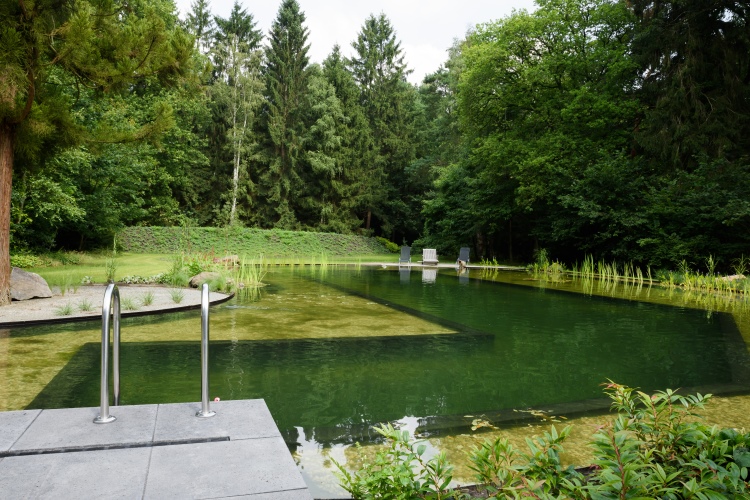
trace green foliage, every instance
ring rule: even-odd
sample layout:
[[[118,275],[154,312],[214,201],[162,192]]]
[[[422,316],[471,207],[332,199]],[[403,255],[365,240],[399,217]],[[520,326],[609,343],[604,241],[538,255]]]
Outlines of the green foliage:
[[[505,439],[498,439],[492,442],[486,441],[478,448],[474,449],[470,455],[471,469],[475,471],[477,479],[493,498],[518,498],[532,495],[538,498],[554,498],[581,493],[581,487],[584,477],[572,466],[562,467],[559,454],[563,451],[562,444],[572,429],[568,426],[560,433],[553,427],[541,437],[527,438],[526,443],[529,449],[528,453],[518,451]]]
[[[350,71],[360,90],[360,102],[368,120],[373,142],[374,155],[365,175],[375,175],[374,181],[383,180],[377,184],[372,184],[373,191],[368,208],[379,220],[382,233],[392,239],[400,240],[406,237],[410,240],[415,239],[420,228],[419,217],[423,184],[419,181],[430,181],[410,174],[409,167],[416,158],[416,147],[419,141],[418,130],[422,111],[416,89],[406,82],[406,76],[410,71],[406,66],[402,49],[392,25],[386,15],[382,13],[377,16],[371,15],[366,19],[352,46],[356,53],[349,62]]]
[[[170,296],[174,303],[178,304],[182,302],[184,298],[184,291],[180,289],[176,288],[174,288],[169,290],[169,292]]]
[[[83,312],[87,312],[91,311],[95,308],[94,307],[91,301],[87,299],[83,299],[78,303],[78,307],[79,311]]]
[[[163,275],[163,282],[167,283],[175,287],[182,287],[187,286],[190,278],[187,273],[185,266],[186,258],[184,254],[175,254],[172,259],[171,267],[168,272]]]
[[[123,310],[128,311],[134,311],[138,309],[139,307],[137,302],[131,297],[123,297],[121,300]]]
[[[305,16],[296,0],[282,1],[265,46],[253,16],[236,1],[228,18],[212,17],[207,0],[197,0],[181,26],[170,0],[85,2],[5,2],[0,6],[3,84],[0,101],[0,135],[13,138],[10,239],[14,254],[58,248],[95,248],[108,246],[119,229],[132,226],[239,226],[378,235],[447,253],[471,243],[478,259],[530,262],[541,246],[569,265],[591,254],[596,260],[668,268],[697,255],[714,255],[716,272],[727,272],[750,245],[750,160],[750,83],[748,6],[737,1],[693,2],[686,0],[539,0],[535,11],[519,10],[504,18],[477,26],[448,50],[448,60],[417,87],[409,84],[404,51],[385,12],[365,18],[348,61],[337,45],[322,66],[309,64]],[[284,255],[298,252],[272,242],[273,251],[237,240],[234,253]],[[223,251],[230,244],[204,234],[197,252]],[[300,253],[337,255],[323,244],[303,244]],[[160,252],[194,251],[172,245]]]
[[[384,246],[389,252],[394,253],[399,253],[400,249],[399,245],[396,244],[385,238],[380,237],[376,237],[376,240]]]
[[[335,461],[343,487],[356,499],[386,498],[391,499],[438,499],[461,498],[456,492],[448,489],[452,476],[452,467],[447,463],[443,452],[434,457],[427,459],[425,455],[426,446],[417,441],[412,441],[408,432],[395,429],[391,424],[384,424],[373,429],[389,441],[389,448],[385,451],[379,452],[372,463],[366,463],[361,470],[352,475],[342,466]]]
[[[154,293],[149,291],[149,292],[144,293],[141,298],[141,302],[144,307],[146,307],[152,305],[155,297]]]
[[[377,254],[388,253],[376,239],[347,234],[289,231],[277,229],[265,230],[249,228],[232,228],[228,229],[210,228],[189,228],[185,230],[175,227],[130,227],[122,230],[118,235],[118,242],[123,251],[142,253],[152,253],[173,254],[185,251],[221,256],[228,254],[245,255],[263,255],[267,257],[280,257],[298,255],[319,255],[323,253],[335,256],[358,254]]]
[[[471,452],[469,457],[479,485],[491,498],[588,499],[594,500],[663,498],[668,499],[694,498],[701,499],[746,498],[750,491],[748,472],[750,465],[750,434],[701,423],[698,412],[711,397],[701,394],[682,396],[669,389],[651,395],[611,382],[604,388],[618,416],[594,433],[592,445],[595,451],[595,465],[583,474],[572,467],[563,467],[560,458],[564,441],[571,431],[570,425],[558,434],[554,426],[541,436],[526,439],[528,452],[519,452],[505,439],[487,440]],[[374,463],[368,463],[352,475],[337,463],[342,486],[356,498],[447,498],[457,493],[448,489],[451,468],[440,454],[432,466],[419,458],[425,450],[409,440],[408,434],[386,425],[375,429],[391,442],[388,450],[377,454]],[[415,460],[421,467],[413,467]]]
[[[105,260],[105,274],[107,282],[111,283],[115,282],[117,268],[118,266],[116,258],[112,257]]]
[[[74,306],[69,302],[65,304],[56,308],[54,312],[55,312],[55,315],[60,316],[69,316],[73,314],[74,310]]]
[[[12,267],[25,268],[37,267],[43,265],[43,261],[38,256],[27,254],[12,254],[10,257],[10,262]]]
[[[259,178],[259,188],[267,202],[264,219],[265,225],[286,229],[297,229],[299,225],[294,208],[294,193],[303,190],[304,186],[301,176],[302,162],[305,149],[302,142],[306,127],[302,119],[302,104],[308,91],[309,65],[307,38],[308,31],[304,24],[305,16],[296,0],[283,0],[269,34],[269,44],[265,51],[266,61],[264,72],[266,80],[266,107],[264,113],[268,144],[268,162]]]

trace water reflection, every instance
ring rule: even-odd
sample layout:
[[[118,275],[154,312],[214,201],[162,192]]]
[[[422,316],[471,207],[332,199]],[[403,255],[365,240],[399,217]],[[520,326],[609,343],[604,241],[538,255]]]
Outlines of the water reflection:
[[[531,407],[570,417],[603,408],[599,384],[608,378],[647,390],[679,387],[722,394],[747,388],[750,375],[747,346],[741,337],[746,330],[746,306],[720,297],[703,299],[675,290],[661,290],[636,283],[607,283],[591,280],[534,281],[525,273],[439,271],[426,268],[412,281],[410,268],[365,270],[349,273],[332,267],[324,273],[274,273],[267,278],[271,286],[243,293],[233,302],[212,310],[211,395],[225,399],[264,398],[308,478],[326,470],[331,483],[331,455],[356,463],[350,444],[378,442],[373,423],[395,421],[429,439],[435,448],[470,445],[458,438],[468,432],[467,414],[483,416],[507,429],[525,429],[537,424],[521,411]],[[0,390],[5,408],[98,405],[98,327],[81,325],[73,329],[51,328],[0,335],[3,374],[8,382]],[[129,404],[197,401],[200,393],[197,314],[187,314],[127,322],[123,327],[123,401]],[[33,392],[26,401],[20,387]]]

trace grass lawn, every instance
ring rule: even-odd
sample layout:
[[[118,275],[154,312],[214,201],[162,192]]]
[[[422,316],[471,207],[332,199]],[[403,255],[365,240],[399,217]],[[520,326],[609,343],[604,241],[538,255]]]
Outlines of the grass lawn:
[[[62,264],[50,266],[29,268],[25,270],[41,275],[48,283],[52,287],[56,286],[80,284],[86,275],[95,283],[106,283],[106,264],[109,258],[106,254],[98,253],[83,253],[78,255],[78,264]],[[167,273],[171,268],[176,255],[170,254],[151,254],[129,253],[119,252],[116,257],[116,281],[120,280],[125,276],[138,276],[147,277],[162,273]],[[316,255],[303,255],[262,259],[265,264],[272,265],[357,264],[367,262],[397,262],[398,254],[387,254],[371,254],[340,256]],[[241,256],[246,260],[252,260],[259,261],[259,256]],[[186,254],[186,258],[192,257]]]
[[[109,257],[100,253],[81,253],[78,264],[70,264],[31,268],[26,270],[39,274],[52,286],[57,286],[67,283],[73,283],[80,284],[83,278],[88,275],[94,283],[104,283],[106,279],[106,263]],[[118,280],[122,277],[128,275],[150,276],[168,271],[171,265],[172,255],[119,253],[115,260],[117,266],[115,275]]]

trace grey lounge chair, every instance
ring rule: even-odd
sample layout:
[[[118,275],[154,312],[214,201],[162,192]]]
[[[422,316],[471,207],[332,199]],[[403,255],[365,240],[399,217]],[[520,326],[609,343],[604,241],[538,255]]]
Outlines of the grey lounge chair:
[[[406,246],[402,246],[400,255],[399,260],[399,266],[406,264],[410,266],[411,262],[410,247]]]
[[[456,265],[459,265],[460,262],[463,262],[464,267],[465,266],[469,264],[470,247],[461,247],[460,250],[459,255],[456,262]]]
[[[423,265],[438,266],[438,260],[436,252],[436,249],[423,249],[423,253],[422,262]]]

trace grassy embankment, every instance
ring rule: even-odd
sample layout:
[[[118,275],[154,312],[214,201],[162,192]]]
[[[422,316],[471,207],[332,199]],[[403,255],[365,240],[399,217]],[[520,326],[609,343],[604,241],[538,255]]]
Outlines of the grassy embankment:
[[[38,273],[53,286],[76,286],[89,278],[91,282],[102,283],[107,281],[108,265],[114,265],[115,281],[127,276],[147,277],[169,272],[173,266],[176,255],[191,256],[205,262],[212,262],[214,258],[236,255],[241,261],[258,261],[262,258],[265,265],[339,264],[369,262],[391,262],[398,258],[375,239],[354,235],[294,231],[228,228],[131,227],[124,230],[117,236],[114,255],[111,251],[105,252],[61,254],[26,260],[32,265],[21,265],[27,270]]]

